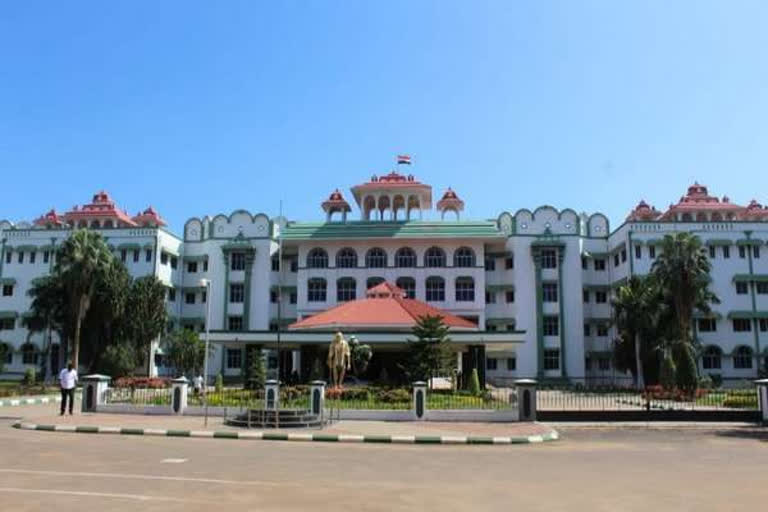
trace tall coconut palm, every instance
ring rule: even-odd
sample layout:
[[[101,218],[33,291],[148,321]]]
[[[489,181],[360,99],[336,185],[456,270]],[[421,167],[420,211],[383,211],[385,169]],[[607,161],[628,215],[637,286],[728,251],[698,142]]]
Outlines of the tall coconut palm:
[[[658,322],[662,306],[662,298],[656,282],[653,276],[632,276],[629,281],[618,289],[617,296],[612,302],[616,324],[620,332],[633,342],[635,358],[635,382],[637,389],[645,388],[643,363],[641,355],[641,349],[643,333],[654,327]]]
[[[709,290],[711,264],[700,239],[696,236],[689,233],[678,233],[673,235],[665,235],[662,244],[662,252],[653,264],[652,273],[661,287],[673,308],[677,322],[678,346],[674,351],[680,355],[676,363],[690,365],[693,352],[693,340],[691,334],[691,328],[694,309],[706,313],[710,312],[710,304],[719,302],[717,296]]]
[[[78,229],[62,244],[57,253],[54,275],[60,277],[70,301],[74,326],[72,350],[72,361],[76,368],[79,362],[81,327],[82,322],[89,308],[97,286],[108,269],[113,257],[101,235],[87,229]]]

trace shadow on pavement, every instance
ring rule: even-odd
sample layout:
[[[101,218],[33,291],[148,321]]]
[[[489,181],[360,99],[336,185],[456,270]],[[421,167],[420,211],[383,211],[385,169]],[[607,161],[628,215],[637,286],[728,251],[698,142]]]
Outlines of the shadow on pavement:
[[[749,439],[753,439],[768,443],[768,428],[764,427],[744,427],[742,428],[736,428],[725,430],[719,430],[715,432],[715,435],[722,437]]]

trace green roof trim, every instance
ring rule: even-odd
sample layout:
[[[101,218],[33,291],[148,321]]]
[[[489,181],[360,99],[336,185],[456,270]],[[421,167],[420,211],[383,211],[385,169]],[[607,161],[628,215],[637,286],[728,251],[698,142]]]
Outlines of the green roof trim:
[[[582,256],[595,259],[596,258],[604,259],[608,257],[609,256],[609,252],[605,252],[587,251],[586,250],[582,252]]]
[[[296,292],[297,290],[297,286],[288,285],[284,285],[279,287],[281,291]],[[278,285],[272,285],[270,288],[271,292],[272,291],[278,292]]]
[[[698,312],[698,311],[693,313],[693,318],[696,319],[720,319],[722,318],[722,314],[718,312],[714,311],[707,313]]]
[[[488,324],[506,324],[510,323],[515,324],[517,320],[513,317],[497,317],[495,318],[487,318],[485,323]]]
[[[758,246],[763,245],[763,241],[758,239],[740,239],[736,241],[736,245],[741,246],[757,245]]]
[[[662,244],[663,240],[664,239],[656,238],[652,238],[650,239],[646,239],[642,241],[647,245],[658,245]]]
[[[251,245],[250,241],[245,241],[243,242],[233,242],[221,245],[221,251],[255,251],[255,247]]]
[[[586,354],[590,356],[597,356],[602,357],[611,356],[612,352],[608,350],[590,350],[592,351],[587,351]]]
[[[729,246],[734,244],[734,241],[729,239],[709,239],[705,241],[705,245],[710,246]]]
[[[33,245],[29,244],[24,244],[26,245],[20,245],[12,247],[14,251],[19,252],[38,251],[38,246]],[[7,249],[11,249],[10,245]]]
[[[584,289],[592,291],[610,291],[611,287],[611,285],[605,284],[606,285],[594,284],[586,284],[585,286],[584,284]]]
[[[768,274],[735,274],[733,277],[733,282],[747,282],[751,281],[756,282],[768,282]]]
[[[0,311],[0,318],[5,319],[10,318],[14,318],[14,319],[18,317],[18,313],[19,312],[6,310],[7,311]]]
[[[172,256],[177,256],[178,258],[179,254],[178,251],[165,247],[161,247],[159,251],[164,252]]]
[[[144,250],[145,249],[154,249],[154,243],[152,242],[148,242],[143,245]]]
[[[43,251],[51,251],[55,249],[55,246],[51,244],[47,244],[47,245],[40,246],[39,245],[38,250]]]
[[[529,244],[534,247],[563,247],[567,244],[559,239],[551,238],[541,238],[543,239],[538,239]]]
[[[283,240],[342,239],[383,238],[415,239],[424,238],[494,238],[501,239],[506,238],[506,234],[499,230],[495,221],[460,221],[448,222],[426,221],[406,221],[392,222],[352,221],[348,222],[314,223],[291,222],[283,229],[282,236]]]
[[[207,254],[203,255],[193,255],[185,256],[183,257],[183,261],[187,262],[204,261],[208,260],[208,258],[209,258]]]
[[[285,326],[290,325],[296,322],[298,320],[295,318],[281,318],[280,323],[281,326]],[[274,317],[270,319],[270,323],[278,323],[278,318]]]
[[[510,256],[512,256],[513,253],[510,251],[505,251],[501,252],[486,252],[485,255],[486,257],[495,258],[504,258]]]
[[[761,319],[768,318],[768,311],[762,311],[740,310],[736,310],[728,312],[728,319],[751,319],[756,318]]]
[[[139,250],[141,249],[141,245],[136,243],[122,243],[117,246],[117,249],[122,250]]]
[[[14,278],[9,277],[7,278],[0,278],[0,285],[15,285],[16,283],[16,279]]]
[[[179,320],[180,324],[184,325],[195,324],[204,324],[205,322],[205,317],[193,316],[186,316],[179,318]]]
[[[185,286],[181,287],[182,291],[185,292],[194,292],[207,289],[206,288],[206,286],[198,285],[194,286]]]
[[[489,284],[491,285],[486,285],[486,290],[489,291],[503,291],[510,290],[514,291],[515,289],[515,285],[513,284]]]

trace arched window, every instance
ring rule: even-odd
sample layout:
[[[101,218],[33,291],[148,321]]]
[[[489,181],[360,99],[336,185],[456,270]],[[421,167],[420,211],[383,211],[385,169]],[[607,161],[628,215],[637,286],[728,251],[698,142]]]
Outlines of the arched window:
[[[372,248],[367,252],[366,257],[366,266],[370,268],[385,268],[387,265],[387,254],[383,249],[379,248]]]
[[[441,249],[437,247],[431,247],[426,251],[425,256],[425,266],[433,268],[442,267],[446,267],[446,259],[445,252]]]
[[[751,347],[741,346],[736,349],[734,353],[734,369],[751,369],[753,366],[753,353]]]
[[[337,280],[337,301],[341,302],[348,301],[356,299],[356,283],[355,279],[348,277]]]
[[[100,228],[100,222],[97,220],[93,220],[91,223],[91,228],[97,229]]]
[[[455,300],[463,302],[466,301],[475,301],[475,292],[474,281],[472,277],[457,277],[455,284]]]
[[[369,289],[374,287],[384,282],[385,280],[384,278],[380,277],[371,277],[367,279],[366,284],[366,289]]]
[[[470,248],[466,247],[461,247],[455,251],[454,256],[454,267],[462,267],[466,268],[475,266],[475,255],[474,251]]]
[[[415,297],[415,293],[416,283],[414,278],[408,277],[399,277],[396,282],[396,286],[400,288],[404,291],[407,298],[414,299]]]
[[[713,222],[716,221],[722,221],[723,219],[722,215],[719,213],[716,212],[712,214],[712,218],[711,216]]]
[[[722,352],[720,348],[716,346],[708,346],[705,350],[702,356],[702,365],[703,369],[721,369],[721,360]]]
[[[307,260],[307,268],[328,268],[328,257],[327,253],[324,249],[320,248],[314,248],[308,253]]]
[[[349,248],[343,248],[337,252],[336,259],[336,267],[341,268],[353,268],[357,267],[357,254],[353,249]]]
[[[111,220],[106,220],[104,223],[104,227],[107,228],[113,228],[114,226],[113,221]]]
[[[395,257],[395,266],[401,268],[407,268],[416,267],[416,260],[417,260],[415,252],[411,248],[407,247],[404,247],[397,250]]]
[[[78,227],[81,228],[86,228],[87,226],[87,222],[84,220],[80,220],[78,224]]]
[[[327,284],[325,279],[319,278],[313,278],[308,281],[307,290],[307,298],[308,302],[325,302],[327,295]]]
[[[30,343],[28,343],[22,346],[22,364],[37,364],[37,354],[38,354],[36,346]]]
[[[445,280],[441,277],[433,276],[426,279],[426,301],[439,302],[445,301]]]
[[[689,213],[684,213],[682,216],[682,221],[685,222],[689,222],[693,221],[693,218],[691,214]]]

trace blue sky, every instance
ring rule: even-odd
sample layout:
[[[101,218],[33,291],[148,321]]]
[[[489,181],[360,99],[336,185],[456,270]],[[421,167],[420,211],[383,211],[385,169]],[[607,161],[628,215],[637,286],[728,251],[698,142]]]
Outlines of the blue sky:
[[[178,232],[188,217],[243,209],[275,215],[281,198],[287,217],[304,220],[321,220],[320,202],[337,186],[351,199],[349,187],[392,169],[397,152],[413,155],[412,174],[433,186],[435,196],[451,185],[466,202],[466,218],[491,218],[503,211],[545,204],[607,214],[615,227],[641,197],[661,208],[678,199],[694,178],[741,204],[754,197],[768,204],[768,3],[759,1],[425,1],[362,1],[200,2],[188,1],[5,2],[0,17],[0,218],[31,219],[53,206],[64,211],[104,187],[132,214],[152,203]]]

